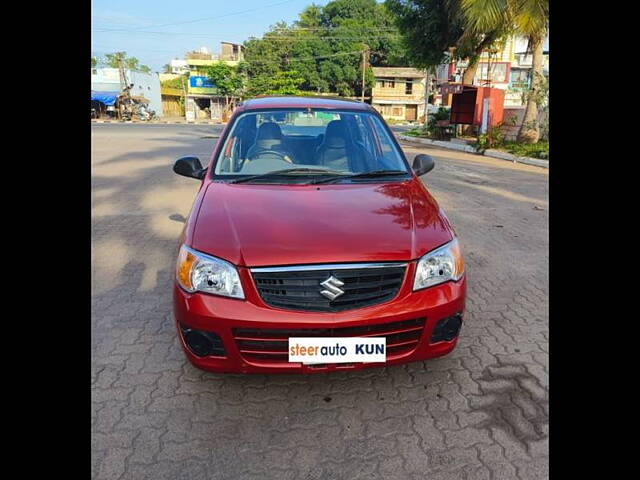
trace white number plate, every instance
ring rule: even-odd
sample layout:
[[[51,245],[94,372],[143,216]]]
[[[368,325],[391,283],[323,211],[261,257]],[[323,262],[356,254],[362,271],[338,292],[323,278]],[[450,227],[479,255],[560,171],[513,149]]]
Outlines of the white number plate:
[[[345,363],[376,362],[386,362],[386,338],[356,337],[291,337],[288,342],[289,352],[288,358],[290,362],[300,362],[304,364]]]

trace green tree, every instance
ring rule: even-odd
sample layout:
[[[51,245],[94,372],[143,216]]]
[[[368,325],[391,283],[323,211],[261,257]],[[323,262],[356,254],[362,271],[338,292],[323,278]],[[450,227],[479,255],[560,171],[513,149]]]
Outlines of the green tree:
[[[172,68],[170,64],[166,64],[162,66],[163,73],[172,73]]]
[[[247,72],[250,78],[260,76],[274,76],[278,71],[287,70],[289,61],[292,54],[292,46],[294,42],[291,39],[290,29],[285,22],[280,22],[270,27],[272,28],[260,39],[256,38],[252,38],[245,42],[245,60],[247,64]]]
[[[548,0],[461,0],[465,18],[466,25],[475,30],[505,29],[528,38],[529,42],[528,49],[533,53],[532,79],[522,126],[518,133],[518,141],[536,144],[540,137],[538,121],[538,105],[540,101],[538,93],[540,92],[543,78],[543,45],[548,29],[548,23],[549,9]]]
[[[397,24],[403,35],[404,45],[411,64],[419,68],[428,69],[453,60],[468,60],[468,66],[465,70],[462,80],[464,84],[472,84],[478,65],[478,61],[482,52],[504,37],[506,32],[502,25],[491,26],[484,29],[466,24],[464,14],[461,8],[460,0],[386,0],[385,4],[395,15]]]
[[[300,86],[303,84],[304,80],[298,72],[291,70],[278,72],[273,76],[260,76],[252,77],[249,81],[247,91],[247,95],[252,97],[259,95],[301,95]]]
[[[243,73],[244,65],[232,66],[222,63],[218,63],[205,69],[204,73],[216,87],[219,94],[225,98],[225,103],[224,112],[229,113],[233,107],[234,101],[242,95],[245,84],[245,77]]]
[[[91,69],[96,68],[98,62],[96,57],[91,57]]]
[[[361,51],[367,47],[369,53],[369,62],[371,66],[407,66],[401,45],[401,37],[394,23],[394,17],[384,4],[379,4],[374,0],[335,0],[324,6],[321,17],[321,23],[325,28],[329,37],[328,42],[335,56],[322,60],[320,64],[320,70],[324,77],[332,80],[334,88],[340,95],[350,96],[361,93],[362,63]],[[373,76],[371,70],[367,67],[365,87],[372,87]]]
[[[383,4],[379,4],[374,0],[334,0],[323,6],[313,4],[305,8],[299,15],[298,20],[291,25],[281,22],[275,25],[261,38],[253,38],[245,42],[245,58],[248,64],[248,75],[252,79],[253,91],[259,85],[264,85],[268,77],[274,77],[280,72],[295,71],[303,80],[300,88],[306,91],[323,92],[335,92],[341,95],[350,96],[360,93],[362,72],[361,53],[365,44],[369,46],[369,56],[370,64],[365,71],[366,87],[373,85],[373,76],[370,66],[407,66],[401,37],[394,22],[394,16]]]
[[[115,53],[105,54],[105,63],[107,67],[114,68],[119,68],[120,63],[120,59],[122,59],[124,67],[129,70],[134,71],[145,73],[151,73],[151,68],[145,65],[139,63],[138,59],[134,57],[127,57],[125,52],[113,52]]]
[[[186,90],[187,84],[188,83],[187,79],[188,75],[184,74],[186,75],[181,75],[177,77],[162,81],[161,86],[168,88],[178,89],[182,90]]]

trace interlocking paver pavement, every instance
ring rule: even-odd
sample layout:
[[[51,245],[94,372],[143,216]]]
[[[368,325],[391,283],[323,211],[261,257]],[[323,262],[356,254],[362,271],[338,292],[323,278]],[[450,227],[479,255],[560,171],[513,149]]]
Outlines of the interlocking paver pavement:
[[[180,155],[197,154],[206,162],[220,127],[141,125],[93,125],[92,323],[92,479],[342,479],[535,479],[548,477],[548,171],[452,151],[404,146],[411,159],[419,150],[436,156],[436,168],[423,178],[455,226],[465,252],[469,282],[467,313],[458,348],[442,359],[381,369],[304,376],[218,375],[197,371],[186,362],[177,341],[171,310],[171,280],[178,237],[199,183],[172,174],[171,162]]]

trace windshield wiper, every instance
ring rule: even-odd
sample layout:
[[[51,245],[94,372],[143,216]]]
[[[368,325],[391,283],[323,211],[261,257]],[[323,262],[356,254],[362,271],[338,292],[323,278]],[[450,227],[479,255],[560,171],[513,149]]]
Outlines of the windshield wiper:
[[[311,173],[335,175],[340,175],[343,173],[338,171],[318,168],[292,168],[290,169],[277,170],[255,175],[239,178],[229,181],[229,183],[242,183],[257,179],[265,179],[270,177],[289,176],[287,175],[295,176],[295,174],[304,173]]]
[[[378,177],[391,176],[406,175],[410,172],[399,170],[374,170],[374,171],[358,173],[359,174],[346,175],[342,175],[334,177],[323,179],[313,180],[308,183],[312,183],[310,184],[328,183],[334,182],[346,179],[369,178],[374,178]]]

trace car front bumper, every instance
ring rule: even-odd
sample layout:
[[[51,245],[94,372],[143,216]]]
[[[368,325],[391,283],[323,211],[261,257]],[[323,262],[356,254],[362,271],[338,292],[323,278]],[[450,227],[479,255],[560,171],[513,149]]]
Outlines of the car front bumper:
[[[197,368],[214,372],[243,373],[307,373],[357,369],[413,362],[446,355],[454,349],[458,338],[430,343],[434,328],[439,320],[463,313],[465,305],[466,287],[466,274],[457,282],[449,282],[415,292],[411,291],[415,263],[411,263],[398,295],[393,300],[378,305],[335,313],[302,312],[279,309],[265,305],[254,288],[245,288],[246,299],[240,300],[205,294],[184,292],[174,281],[174,312],[178,334],[187,358]],[[393,353],[388,348],[387,361],[382,363],[330,364],[316,366],[267,358],[261,358],[241,352],[237,329],[251,329],[255,331],[262,329],[336,329],[351,328],[357,331],[358,327],[379,326],[396,322],[409,321],[415,319],[424,320],[424,327],[416,334],[417,342],[406,348],[401,347]],[[221,338],[224,349],[224,356],[197,356],[187,346],[181,327],[216,333]],[[244,285],[254,285],[247,270],[240,273]]]

